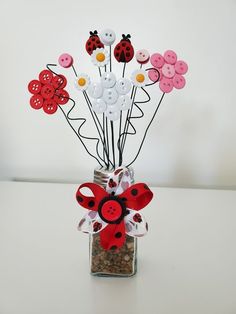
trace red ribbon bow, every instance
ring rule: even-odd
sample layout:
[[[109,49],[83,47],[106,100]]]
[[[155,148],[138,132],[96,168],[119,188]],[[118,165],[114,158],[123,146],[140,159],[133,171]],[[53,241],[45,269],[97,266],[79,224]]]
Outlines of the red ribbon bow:
[[[80,185],[76,194],[76,199],[80,205],[89,210],[96,211],[99,215],[100,219],[107,225],[100,232],[100,245],[106,250],[120,248],[124,244],[125,240],[126,227],[125,226],[124,217],[129,214],[129,209],[138,211],[145,207],[152,200],[153,194],[147,185],[143,183],[138,183],[131,186],[120,195],[116,195],[108,194],[104,188],[94,183],[85,183]],[[80,191],[84,188],[87,188],[92,192],[93,196],[86,196]],[[94,222],[93,228],[101,228],[98,222]]]

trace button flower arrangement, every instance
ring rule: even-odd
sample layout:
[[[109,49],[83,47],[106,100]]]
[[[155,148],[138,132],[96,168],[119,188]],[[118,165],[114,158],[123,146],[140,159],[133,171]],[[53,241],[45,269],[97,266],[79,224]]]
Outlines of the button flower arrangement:
[[[145,183],[133,184],[130,173],[130,167],[137,159],[142,149],[146,136],[166,93],[169,93],[175,89],[181,89],[187,84],[184,76],[188,70],[186,62],[177,58],[177,54],[173,50],[168,50],[162,55],[158,52],[151,53],[146,49],[136,50],[133,46],[130,34],[123,34],[116,43],[116,33],[110,29],[106,29],[100,32],[96,31],[90,31],[88,39],[84,44],[88,57],[95,68],[95,75],[91,78],[80,64],[82,72],[78,72],[74,64],[74,58],[68,53],[61,54],[58,59],[58,63],[47,64],[45,69],[39,73],[39,77],[28,84],[28,89],[31,94],[30,106],[37,110],[42,108],[44,112],[50,115],[60,111],[88,154],[95,159],[100,169],[105,172],[109,172],[109,177],[103,187],[96,183],[85,183],[79,186],[76,195],[77,202],[88,211],[79,223],[78,230],[94,235],[99,234],[99,244],[104,251],[112,251],[116,253],[126,245],[127,237],[136,237],[143,236],[148,231],[148,225],[144,216],[138,211],[148,205],[154,195]],[[148,108],[146,104],[152,101],[148,92],[148,88],[159,88],[161,94],[150,120],[143,134],[139,147],[133,147],[133,160],[126,160],[125,151],[127,139],[136,136],[136,122],[143,117]],[[66,89],[67,81],[66,76],[59,73],[60,68],[68,71],[72,70],[74,74],[74,85],[78,93],[81,93],[95,127],[97,134],[91,137],[82,133],[82,129],[88,120],[81,115],[76,117],[74,109],[78,106],[76,99],[72,99]],[[127,68],[133,59],[136,68],[127,76]],[[115,73],[112,69],[113,62],[117,62],[121,69],[120,73]],[[86,196],[83,191],[83,187],[89,189],[93,196]],[[94,149],[89,148],[87,144],[90,140],[94,142]],[[141,101],[136,98],[140,96],[147,98]]]

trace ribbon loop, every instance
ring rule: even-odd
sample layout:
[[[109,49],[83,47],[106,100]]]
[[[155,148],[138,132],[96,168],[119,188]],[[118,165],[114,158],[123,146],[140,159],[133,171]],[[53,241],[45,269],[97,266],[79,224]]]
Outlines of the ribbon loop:
[[[143,183],[138,183],[133,185],[126,190],[120,195],[119,196],[120,198],[125,200],[126,207],[135,210],[140,210],[149,204],[153,197],[153,194],[147,185]]]
[[[87,209],[96,211],[98,210],[98,206],[100,202],[103,198],[108,196],[108,193],[100,186],[94,183],[85,183],[81,185],[80,185],[76,193],[76,198],[79,204],[83,207]],[[94,196],[88,196],[84,195],[81,191],[82,188],[87,188],[91,191]]]

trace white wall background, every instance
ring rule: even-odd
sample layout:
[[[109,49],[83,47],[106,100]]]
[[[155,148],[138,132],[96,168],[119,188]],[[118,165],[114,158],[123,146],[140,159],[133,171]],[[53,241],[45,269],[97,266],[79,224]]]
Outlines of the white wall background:
[[[145,48],[152,52],[163,52],[167,49],[174,49],[189,65],[189,72],[186,76],[187,84],[185,89],[168,94],[151,129],[143,151],[135,165],[136,176],[137,180],[144,180],[155,185],[217,187],[236,188],[236,151],[235,142],[236,126],[235,122],[236,112],[235,64],[236,54],[235,36],[236,32],[236,0],[217,0],[177,0],[116,1],[42,0],[38,1],[30,0],[1,0],[0,23],[1,46],[0,55],[0,81],[1,91],[0,112],[1,116],[0,129],[0,179],[24,179],[74,181],[83,181],[91,178],[95,162],[87,156],[82,147],[59,113],[52,116],[30,109],[27,83],[38,75],[47,62],[56,62],[59,54],[66,51],[72,54],[78,71],[86,72],[92,76],[98,75],[83,47],[89,31],[109,27],[115,30],[119,38],[121,33],[131,33],[133,45],[138,49]],[[129,160],[138,141],[132,141],[127,154]],[[71,80],[70,85],[73,90],[73,75],[69,70],[65,73]],[[151,92],[155,100],[160,95],[154,87]],[[134,62],[129,66],[127,74],[135,68]],[[149,113],[155,106],[155,102],[148,109]],[[144,128],[144,123],[140,123],[140,129]],[[116,71],[122,71],[117,66]]]

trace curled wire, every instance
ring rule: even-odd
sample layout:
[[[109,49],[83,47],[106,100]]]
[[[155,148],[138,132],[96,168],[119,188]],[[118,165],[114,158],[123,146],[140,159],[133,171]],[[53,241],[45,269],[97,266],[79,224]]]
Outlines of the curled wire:
[[[73,105],[67,114],[64,111],[60,105],[58,105],[58,106],[62,112],[66,119],[68,123],[77,136],[84,147],[87,153],[97,161],[100,165],[102,168],[102,163],[97,159],[99,158],[103,161],[104,161],[101,157],[98,150],[98,146],[100,141],[99,138],[93,138],[85,136],[81,134],[81,130],[82,126],[86,123],[86,119],[84,118],[73,118],[69,117],[70,114],[74,108],[76,104],[74,100],[73,99],[69,97],[64,97],[73,102]],[[96,151],[98,158],[92,154],[88,149],[87,147],[81,138],[95,140],[97,141],[96,147]],[[82,121],[82,124],[79,126],[78,131],[76,131],[70,122],[70,120],[73,121],[77,120],[78,121]],[[55,64],[47,64],[46,66],[48,70],[57,76],[62,78],[63,81],[63,76],[57,73],[50,68],[52,66],[58,66]],[[63,82],[62,80],[62,83],[54,90],[57,91],[62,86]],[[58,96],[60,95],[54,94]]]
[[[125,143],[126,143],[127,135],[135,135],[136,133],[136,129],[135,132],[128,132],[129,126],[131,126],[133,130],[135,128],[131,122],[131,119],[135,119],[142,118],[144,115],[143,111],[141,109],[137,104],[139,104],[148,103],[151,99],[151,98],[147,91],[142,87],[141,89],[144,91],[148,98],[146,99],[148,100],[137,102],[139,101],[133,101],[133,105],[140,111],[141,111],[141,116],[132,116],[132,111],[133,107],[132,105],[130,115],[127,115],[127,126],[125,126],[125,130],[120,136],[124,137],[123,138],[122,143],[120,148],[121,150],[121,156],[120,158],[122,164],[123,158],[123,154]],[[144,70],[146,71],[153,70],[157,72],[158,74],[158,75],[157,79],[153,82],[145,85],[145,87],[151,86],[157,83],[160,79],[160,73],[158,69],[151,67],[153,68],[148,68]],[[134,92],[134,99],[135,99],[137,87],[136,90]],[[119,137],[118,144],[120,147],[120,139]],[[141,146],[140,151],[142,147],[143,146]]]
[[[163,93],[156,108],[152,117],[144,133],[144,135],[139,148],[137,153],[135,157],[126,167],[129,167],[135,162],[139,155],[143,145],[146,138],[147,133],[154,119],[161,104],[164,97],[165,93]]]
[[[136,130],[131,120],[136,119],[140,119],[144,117],[144,113],[142,109],[140,108],[138,104],[143,104],[148,103],[151,99],[151,98],[148,92],[142,87],[142,91],[146,94],[147,98],[146,100],[140,101],[133,101],[133,105],[139,110],[140,114],[141,115],[137,115],[133,116],[131,115],[127,117],[127,126],[126,130],[122,133],[121,134],[118,140],[117,147],[118,145],[118,148],[121,152],[120,160],[120,164],[122,164],[123,160],[123,154],[124,148],[126,141],[127,135],[136,135]],[[128,131],[129,126],[132,128],[133,132],[132,131]],[[124,140],[121,144],[120,142],[122,137],[124,137]],[[134,97],[135,99],[135,94]]]

